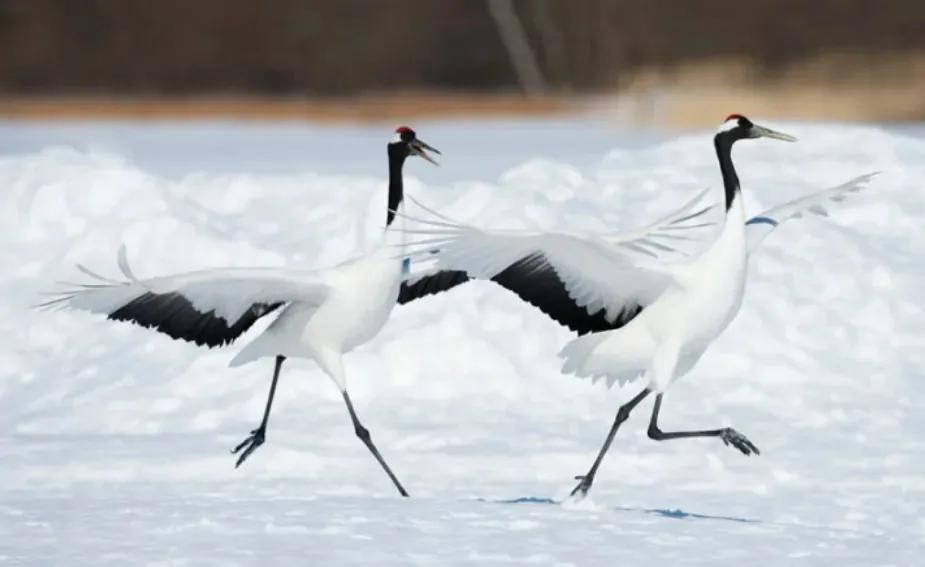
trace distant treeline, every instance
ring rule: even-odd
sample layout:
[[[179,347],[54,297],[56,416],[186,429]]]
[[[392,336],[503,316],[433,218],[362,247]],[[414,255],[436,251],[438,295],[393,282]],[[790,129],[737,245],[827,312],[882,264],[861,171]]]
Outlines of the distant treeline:
[[[0,0],[0,91],[7,93],[93,93],[176,94],[228,92],[274,94],[340,95],[379,90],[507,90],[524,86],[532,70],[543,89],[580,91],[611,89],[640,69],[667,68],[717,57],[745,58],[758,72],[773,73],[813,56],[849,53],[872,55],[925,48],[925,0],[40,0]]]

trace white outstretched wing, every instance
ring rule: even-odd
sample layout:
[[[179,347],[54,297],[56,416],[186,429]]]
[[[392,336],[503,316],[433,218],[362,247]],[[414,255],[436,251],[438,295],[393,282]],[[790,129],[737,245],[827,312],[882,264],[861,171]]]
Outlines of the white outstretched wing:
[[[521,230],[486,230],[458,223],[420,204],[436,219],[414,219],[422,228],[409,230],[423,239],[411,245],[411,257],[435,255],[440,269],[463,272],[474,278],[491,280],[512,291],[557,321],[580,334],[617,328],[627,323],[660,294],[671,280],[664,267],[656,263],[664,252],[675,249],[652,238],[654,232],[643,230],[628,236],[600,236]],[[685,213],[665,217],[669,222],[687,216],[696,219],[703,213],[691,210],[694,202],[687,204]],[[640,252],[650,258],[640,258]]]
[[[804,213],[810,213],[822,216],[827,216],[827,204],[844,201],[849,194],[856,193],[866,188],[868,182],[878,173],[869,173],[852,179],[845,183],[838,186],[822,190],[769,209],[760,214],[753,217],[746,221],[746,232],[748,244],[748,250],[750,254],[758,248],[766,236],[772,232],[779,224],[785,221],[802,217]]]
[[[119,266],[126,280],[118,281],[102,277],[82,266],[77,267],[94,279],[94,283],[78,284],[56,293],[54,298],[38,306],[42,308],[70,308],[105,314],[109,319],[130,321],[145,327],[153,328],[172,337],[211,347],[229,343],[245,332],[256,320],[285,304],[294,302],[321,303],[329,289],[313,272],[268,268],[218,268],[145,279],[136,278],[129,267],[123,247],[119,254]]]
[[[704,238],[704,229],[714,227],[718,224],[709,218],[709,213],[716,208],[716,204],[705,204],[704,199],[709,194],[709,189],[704,189],[681,207],[647,226],[637,230],[608,235],[603,237],[606,241],[632,251],[655,257],[660,257],[667,253],[685,252],[676,246],[684,241],[696,241]]]

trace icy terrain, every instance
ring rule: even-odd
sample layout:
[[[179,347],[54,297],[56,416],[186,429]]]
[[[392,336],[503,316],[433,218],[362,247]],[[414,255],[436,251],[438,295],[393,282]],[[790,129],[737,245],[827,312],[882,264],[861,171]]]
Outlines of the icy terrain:
[[[384,220],[385,147],[392,126],[343,128],[226,124],[156,125],[34,125],[0,124],[0,332],[0,564],[57,565],[147,564],[286,565],[922,565],[925,561],[925,161],[924,131],[836,125],[768,124],[799,136],[800,143],[742,142],[735,153],[750,213],[869,171],[883,171],[868,190],[833,208],[830,218],[813,217],[783,224],[754,256],[743,311],[692,372],[667,393],[662,413],[663,430],[735,426],[760,446],[762,456],[747,458],[714,439],[655,443],[644,434],[652,402],[643,403],[618,436],[587,501],[560,504],[594,457],[619,403],[635,393],[560,375],[556,353],[570,335],[503,289],[479,282],[397,309],[381,335],[346,357],[349,386],[360,416],[413,498],[402,500],[355,436],[334,385],[308,362],[290,362],[283,373],[266,443],[237,471],[228,452],[260,421],[273,363],[226,368],[237,346],[207,352],[140,328],[82,313],[29,311],[58,280],[83,281],[75,262],[114,276],[122,242],[139,277],[220,265],[323,266],[348,258],[376,239]],[[414,124],[423,139],[444,151],[442,168],[411,161],[407,192],[454,217],[484,225],[600,230],[643,225],[707,186],[721,188],[709,133],[635,139],[581,120]]]

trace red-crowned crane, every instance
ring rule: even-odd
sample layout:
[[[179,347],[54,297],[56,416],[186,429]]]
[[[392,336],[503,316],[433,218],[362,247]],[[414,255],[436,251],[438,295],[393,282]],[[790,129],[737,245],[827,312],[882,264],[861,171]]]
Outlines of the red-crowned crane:
[[[792,202],[746,220],[739,182],[731,157],[732,146],[739,140],[766,138],[795,142],[793,137],[752,123],[748,118],[737,114],[729,115],[713,139],[724,185],[725,215],[717,236],[702,254],[670,263],[663,252],[673,252],[673,241],[683,232],[705,224],[689,224],[709,209],[693,210],[695,199],[676,212],[637,232],[617,235],[549,232],[522,230],[485,230],[463,225],[432,211],[433,219],[415,219],[426,227],[409,230],[425,236],[410,252],[412,256],[433,255],[440,269],[464,271],[470,277],[493,280],[580,335],[562,348],[563,371],[594,379],[605,378],[609,385],[624,384],[645,376],[645,387],[619,410],[601,449],[587,473],[580,476],[572,495],[585,495],[591,486],[602,460],[618,430],[634,408],[651,393],[657,394],[648,434],[657,441],[694,437],[716,437],[747,455],[760,452],[748,438],[731,428],[663,433],[657,423],[664,391],[677,379],[687,373],[738,313],[743,297],[749,252],[779,223],[807,211],[823,214],[822,201],[843,199],[846,193],[856,191],[871,175],[862,176],[843,185]]]
[[[389,177],[386,223],[382,243],[370,252],[330,268],[317,270],[270,268],[216,268],[145,279],[136,278],[128,264],[124,248],[119,251],[119,265],[126,281],[109,280],[81,266],[81,270],[98,281],[68,290],[42,306],[81,309],[104,314],[111,320],[131,322],[201,346],[212,347],[228,344],[243,334],[259,318],[274,314],[274,321],[231,360],[232,367],[266,357],[276,360],[262,422],[232,452],[238,455],[237,468],[265,441],[267,426],[280,372],[285,359],[295,357],[314,360],[339,388],[357,436],[372,453],[402,496],[408,495],[372,441],[371,436],[358,417],[348,392],[342,357],[347,352],[373,338],[382,329],[396,303],[404,303],[446,289],[468,280],[461,272],[434,272],[412,276],[403,272],[403,261],[394,248],[405,241],[401,216],[396,215],[404,200],[402,169],[408,156],[417,156],[436,164],[427,152],[441,153],[419,139],[410,127],[397,127],[394,140],[387,145]]]

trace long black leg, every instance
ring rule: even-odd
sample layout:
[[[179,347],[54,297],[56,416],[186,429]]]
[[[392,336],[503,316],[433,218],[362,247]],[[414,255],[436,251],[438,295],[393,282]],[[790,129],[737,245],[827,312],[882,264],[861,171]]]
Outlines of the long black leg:
[[[648,436],[652,439],[659,441],[682,438],[705,437],[720,437],[725,445],[734,447],[746,455],[760,455],[758,448],[742,434],[731,428],[708,430],[673,432],[663,432],[658,428],[657,421],[660,410],[663,394],[657,394],[648,430]]]
[[[249,436],[232,450],[232,455],[241,452],[234,468],[238,468],[250,455],[254,451],[265,442],[266,429],[282,364],[286,358],[280,355],[276,357],[274,372],[264,414],[261,422],[257,429],[252,430]]]
[[[369,431],[361,424],[355,411],[351,400],[346,390],[343,390],[342,393],[354,427],[356,435],[367,447],[382,467],[402,496],[408,497],[408,494],[377,449],[372,441]]]
[[[632,409],[642,401],[651,391],[645,389],[628,402],[619,408],[613,424],[601,449],[590,469],[585,475],[576,477],[580,482],[571,493],[572,497],[580,492],[582,496],[586,495],[592,484],[597,471],[617,432],[620,426],[629,416]]]

